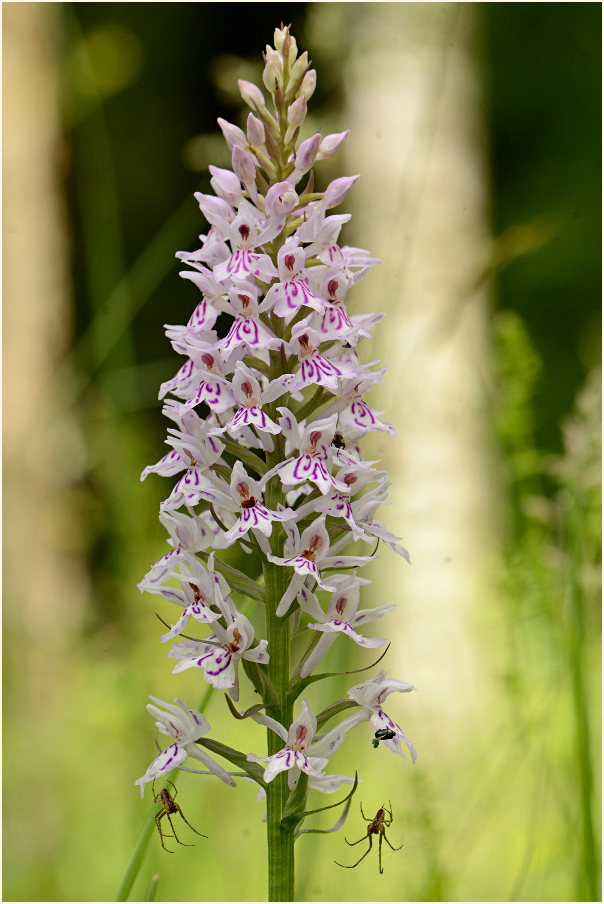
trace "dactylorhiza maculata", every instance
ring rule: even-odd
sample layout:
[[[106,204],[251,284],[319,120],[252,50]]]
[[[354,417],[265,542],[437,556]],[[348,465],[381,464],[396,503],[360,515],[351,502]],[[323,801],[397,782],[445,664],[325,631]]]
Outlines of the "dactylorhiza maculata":
[[[396,607],[358,608],[368,581],[358,574],[363,565],[376,559],[379,541],[407,560],[409,555],[374,514],[387,499],[388,475],[363,457],[362,442],[368,432],[396,433],[363,398],[385,372],[361,362],[357,349],[383,315],[348,313],[347,294],[378,261],[362,249],[339,244],[340,231],[351,215],[334,213],[359,176],[338,177],[321,192],[314,190],[314,165],[336,153],[349,131],[297,141],[317,79],[305,53],[298,56],[295,39],[283,27],[275,31],[274,48],[266,47],[263,81],[270,103],[258,86],[240,80],[240,93],[250,109],[246,131],[222,119],[218,121],[232,155],[232,170],[209,166],[214,194],[195,194],[209,228],[197,250],[176,254],[188,268],[179,275],[192,282],[201,296],[187,324],[165,328],[175,351],[186,359],[174,377],[160,387],[165,414],[173,424],[168,430],[169,453],[142,473],[178,478],[158,516],[169,534],[170,551],[153,565],[138,587],[177,605],[178,618],[160,640],[169,646],[175,674],[192,668],[215,689],[226,692],[233,716],[250,718],[267,729],[267,754],[241,751],[211,737],[208,719],[177,697],[173,705],[152,697],[148,710],[171,742],[137,781],[143,795],[146,785],[194,757],[226,784],[235,785],[235,777],[213,758],[218,755],[261,786],[267,797],[270,900],[293,900],[293,841],[302,831],[308,788],[332,794],[354,778],[330,772],[330,761],[351,730],[368,722],[367,744],[381,728],[389,730],[383,744],[394,754],[416,756],[411,741],[383,709],[388,694],[414,690],[410,684],[389,677],[383,672],[349,689],[348,697],[315,714],[304,691],[320,677],[331,677],[325,659],[337,637],[369,650],[385,646],[387,639],[363,636],[363,627]],[[242,714],[235,707],[244,675],[261,701]],[[225,552],[236,545],[251,560],[247,574],[228,563]],[[293,659],[292,635],[306,638],[306,650]],[[323,726],[351,708],[353,712],[325,733]]]

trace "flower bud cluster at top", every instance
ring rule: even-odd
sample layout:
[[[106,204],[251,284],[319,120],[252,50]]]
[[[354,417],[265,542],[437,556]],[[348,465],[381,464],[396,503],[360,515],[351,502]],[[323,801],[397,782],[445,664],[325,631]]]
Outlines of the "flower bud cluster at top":
[[[340,633],[364,648],[385,645],[386,638],[366,638],[359,629],[395,606],[359,609],[361,588],[368,583],[356,570],[374,558],[378,539],[408,560],[407,553],[374,514],[387,499],[388,475],[364,459],[359,445],[367,432],[396,433],[363,398],[384,372],[361,362],[356,349],[382,316],[349,314],[346,294],[378,261],[361,249],[339,244],[340,231],[351,216],[333,213],[359,176],[335,178],[322,193],[314,190],[314,165],[335,153],[349,132],[298,139],[317,78],[286,27],[275,31],[275,46],[266,48],[263,84],[272,101],[270,109],[260,87],[240,80],[241,97],[250,108],[245,129],[218,119],[232,156],[232,170],[209,166],[214,194],[195,194],[209,227],[198,250],[176,255],[190,268],[179,274],[195,284],[202,295],[186,326],[168,325],[165,332],[184,362],[174,377],[161,386],[165,414],[172,422],[167,441],[171,451],[143,472],[179,478],[161,506],[160,519],[170,535],[171,550],[153,565],[138,587],[178,605],[181,615],[160,640],[173,644],[168,655],[175,660],[174,673],[197,668],[209,684],[239,699],[239,663],[260,692],[271,684],[261,676],[272,652],[267,639],[256,639],[254,626],[233,600],[247,597],[273,607],[273,617],[301,619],[312,641],[295,671],[303,687]],[[252,717],[282,737],[285,748],[267,759],[248,754],[248,762],[269,759],[262,779],[268,783],[279,771],[290,770],[290,788],[303,770],[319,790],[334,791],[350,778],[325,774],[324,768],[350,728],[368,720],[392,751],[402,755],[401,741],[416,758],[410,741],[381,708],[386,695],[414,688],[383,673],[350,689],[347,704],[356,711],[327,734],[316,736],[317,720],[305,699],[299,718],[288,727],[258,711]],[[143,785],[194,756],[229,785],[234,779],[196,743],[210,730],[206,719],[178,698],[175,705],[154,699],[149,709],[161,731],[173,741],[137,783]],[[283,592],[276,601],[265,598],[262,586],[221,560],[220,552],[236,544],[249,555],[284,570]],[[196,623],[212,632],[202,639],[182,639],[183,631]],[[350,542],[365,544],[364,555],[342,552]],[[326,612],[317,595],[319,589],[329,594]]]

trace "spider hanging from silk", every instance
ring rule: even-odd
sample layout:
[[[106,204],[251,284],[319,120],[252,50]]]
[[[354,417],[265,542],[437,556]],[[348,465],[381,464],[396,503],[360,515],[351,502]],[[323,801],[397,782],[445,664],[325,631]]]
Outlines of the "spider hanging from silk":
[[[172,853],[164,844],[164,834],[162,830],[161,821],[164,816],[167,816],[173,835],[168,837],[174,837],[177,842],[184,846],[193,846],[180,841],[177,835],[172,821],[171,816],[177,813],[181,815],[182,820],[197,834],[205,838],[209,837],[197,831],[188,821],[185,817],[180,806],[175,801],[178,792],[174,784],[169,780],[174,790],[173,796],[165,786],[157,795],[155,792],[155,779],[152,787],[155,803],[161,803],[162,807],[155,815],[155,822],[159,833],[162,846],[167,852]]]
[[[345,838],[346,842],[350,847],[360,843],[367,838],[369,839],[369,847],[356,863],[351,865],[345,865],[335,861],[336,864],[344,868],[356,868],[372,849],[372,837],[374,834],[379,836],[379,872],[383,875],[382,860],[382,841],[385,840],[392,850],[396,851],[400,850],[403,846],[395,847],[391,844],[386,835],[386,827],[390,826],[393,820],[392,806],[390,801],[390,809],[383,807],[379,809],[375,817],[372,819],[365,817],[362,807],[362,802],[360,807],[362,816],[364,820],[370,824],[367,827],[366,835],[354,842],[350,842]],[[387,812],[389,817],[385,817]]]

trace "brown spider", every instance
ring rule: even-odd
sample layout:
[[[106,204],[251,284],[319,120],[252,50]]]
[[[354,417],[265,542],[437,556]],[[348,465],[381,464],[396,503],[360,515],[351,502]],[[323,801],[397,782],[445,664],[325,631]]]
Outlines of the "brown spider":
[[[178,792],[174,784],[169,780],[174,790],[173,796],[165,786],[157,795],[155,792],[155,779],[152,787],[155,803],[162,803],[162,807],[155,816],[155,822],[159,833],[162,846],[167,852],[172,853],[164,844],[164,837],[161,825],[161,819],[166,815],[171,826],[173,835],[168,837],[174,837],[177,842],[184,846],[194,846],[183,843],[178,838],[170,816],[176,813],[180,813],[182,819],[194,832],[202,837],[208,837],[194,829],[185,817],[180,806],[175,801]]]
[[[355,842],[350,842],[345,838],[346,842],[349,846],[353,846],[361,842],[367,838],[369,839],[369,846],[367,850],[354,865],[348,866],[335,861],[336,864],[344,868],[353,868],[357,866],[372,849],[372,835],[375,834],[379,835],[379,872],[383,875],[382,860],[382,842],[384,839],[394,852],[401,849],[403,845],[397,847],[393,847],[386,836],[385,828],[391,825],[393,818],[391,801],[390,804],[390,810],[384,807],[380,808],[373,819],[368,819],[364,814],[361,803],[361,813],[363,817],[368,823],[366,835]],[[388,813],[390,818],[386,819],[386,813]]]

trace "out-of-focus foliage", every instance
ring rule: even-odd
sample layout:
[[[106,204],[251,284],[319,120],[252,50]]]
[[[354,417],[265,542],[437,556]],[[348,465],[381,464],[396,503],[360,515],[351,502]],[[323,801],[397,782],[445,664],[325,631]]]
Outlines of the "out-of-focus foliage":
[[[564,451],[558,456],[547,456],[535,446],[535,383],[542,366],[519,317],[508,310],[497,316],[500,397],[495,422],[502,449],[509,491],[509,524],[502,559],[502,612],[508,656],[503,676],[515,712],[531,774],[525,778],[525,790],[532,798],[533,844],[527,847],[525,869],[519,872],[512,899],[533,895],[527,892],[532,856],[545,849],[544,837],[550,844],[557,831],[567,835],[564,856],[574,873],[574,886],[569,887],[567,896],[582,900],[597,900],[600,886],[598,784],[601,734],[599,672],[601,625],[600,607],[601,541],[601,369],[595,367],[577,398],[575,410],[563,423]],[[555,488],[546,496],[544,487]]]
[[[497,298],[501,307],[512,309],[522,317],[543,366],[535,388],[536,443],[548,451],[562,450],[560,427],[563,416],[571,410],[575,396],[589,372],[601,359],[601,223],[599,198],[601,186],[601,7],[587,3],[483,4],[485,68],[493,166],[493,225],[496,236],[508,228],[546,215],[555,231],[551,240],[533,254],[521,257],[500,275]]]

